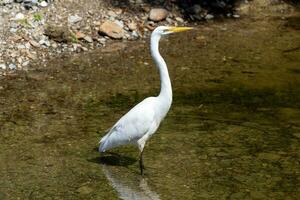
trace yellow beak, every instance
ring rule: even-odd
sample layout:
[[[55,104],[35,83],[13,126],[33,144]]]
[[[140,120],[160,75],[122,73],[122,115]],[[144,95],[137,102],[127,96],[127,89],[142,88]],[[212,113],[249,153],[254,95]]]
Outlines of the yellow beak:
[[[191,27],[170,27],[168,30],[171,32],[176,33],[177,32],[181,32],[190,30],[194,29]]]

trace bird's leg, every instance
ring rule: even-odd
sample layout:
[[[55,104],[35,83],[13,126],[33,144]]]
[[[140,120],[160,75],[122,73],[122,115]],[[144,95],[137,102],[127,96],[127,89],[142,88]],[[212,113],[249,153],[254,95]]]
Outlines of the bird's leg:
[[[141,175],[144,175],[144,172],[143,172],[145,168],[143,162],[143,149],[140,153],[139,158],[139,163],[140,167]]]

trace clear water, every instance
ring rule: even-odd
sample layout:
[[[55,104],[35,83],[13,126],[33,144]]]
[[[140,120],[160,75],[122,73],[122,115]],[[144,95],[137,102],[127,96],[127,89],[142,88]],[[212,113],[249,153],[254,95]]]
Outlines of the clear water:
[[[111,125],[131,107],[147,96],[157,94],[159,87],[158,75],[149,55],[147,43],[133,42],[122,44],[113,44],[110,49],[53,60],[45,66],[37,66],[31,71],[0,78],[0,177],[0,199],[256,199],[297,199],[300,191],[300,151],[299,147],[300,133],[300,37],[297,20],[272,18],[267,20],[246,20],[217,22],[200,26],[198,30],[188,33],[171,36],[161,42],[162,52],[168,64],[174,91],[174,103],[168,115],[158,131],[146,146],[145,155],[146,174],[144,178],[140,177],[137,159],[138,151],[133,147],[124,147],[118,148],[105,155],[100,155],[97,151],[99,139]]]

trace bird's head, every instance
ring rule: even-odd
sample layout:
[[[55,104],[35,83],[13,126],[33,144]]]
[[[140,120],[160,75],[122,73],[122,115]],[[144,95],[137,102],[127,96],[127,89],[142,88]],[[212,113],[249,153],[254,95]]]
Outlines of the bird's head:
[[[156,34],[161,36],[166,35],[173,33],[181,32],[186,31],[193,29],[192,27],[180,27],[164,26],[160,26],[156,28],[155,29],[152,34]]]

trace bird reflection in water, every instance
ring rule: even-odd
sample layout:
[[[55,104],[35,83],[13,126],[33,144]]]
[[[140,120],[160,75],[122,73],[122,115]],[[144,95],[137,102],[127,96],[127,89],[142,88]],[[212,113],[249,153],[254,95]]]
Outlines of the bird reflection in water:
[[[120,198],[124,200],[160,200],[160,198],[158,194],[150,190],[150,189],[147,183],[146,179],[136,174],[133,174],[125,168],[122,168],[114,166],[102,164],[102,170],[110,184],[118,193]]]

